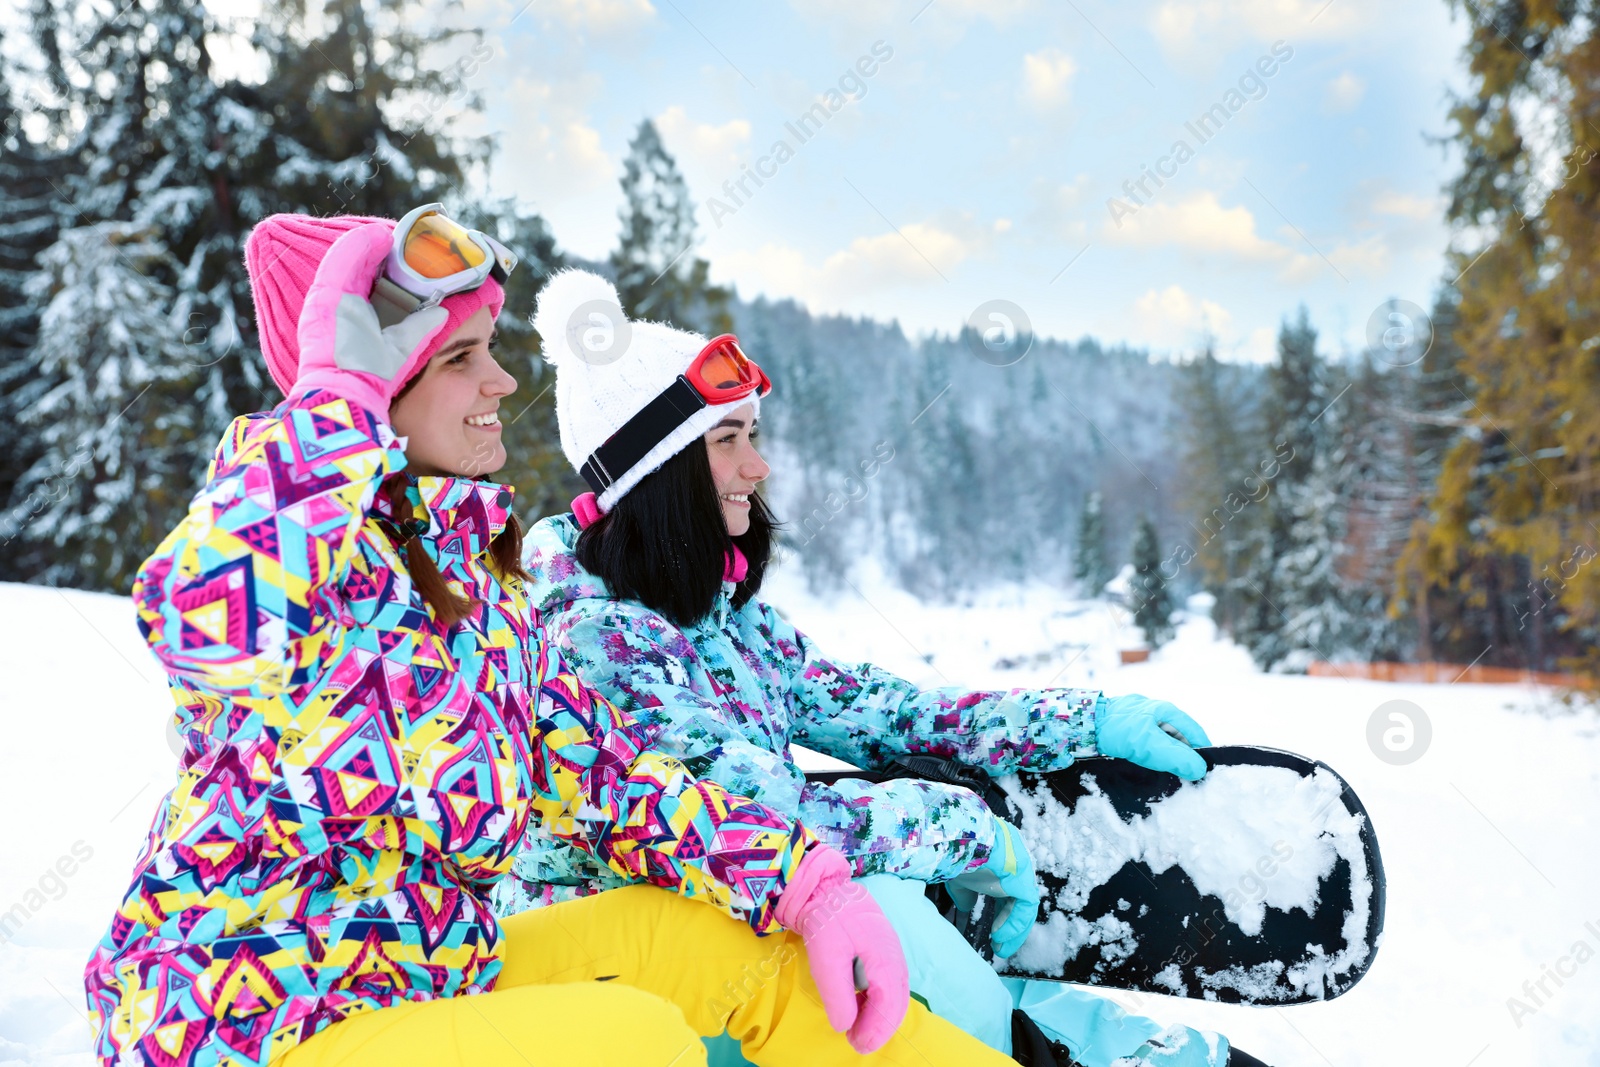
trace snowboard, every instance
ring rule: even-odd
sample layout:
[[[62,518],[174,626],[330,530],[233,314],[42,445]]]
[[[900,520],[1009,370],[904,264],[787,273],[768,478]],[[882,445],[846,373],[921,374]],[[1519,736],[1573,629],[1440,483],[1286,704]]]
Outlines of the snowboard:
[[[932,755],[901,757],[892,771],[812,773],[814,779],[917,777],[971,787],[1020,830],[1036,865],[1041,895],[1040,913],[1025,945],[1010,959],[993,961],[1002,974],[1236,1003],[1283,1005],[1330,999],[1348,991],[1370,968],[1382,936],[1386,887],[1378,842],[1368,814],[1349,784],[1327,764],[1288,752],[1247,745],[1198,748],[1210,770],[1195,784],[1118,759],[1085,757],[1063,771],[989,778],[981,772]],[[982,897],[970,915],[958,912],[943,887],[931,886],[929,894],[978,951],[989,957],[994,903]]]

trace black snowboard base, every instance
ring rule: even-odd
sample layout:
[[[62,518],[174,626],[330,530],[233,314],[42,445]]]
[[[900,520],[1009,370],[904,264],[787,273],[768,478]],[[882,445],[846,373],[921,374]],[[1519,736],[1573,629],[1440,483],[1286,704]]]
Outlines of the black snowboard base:
[[[1117,759],[1085,757],[1063,771],[990,780],[981,773],[934,756],[902,757],[900,773],[829,772],[820,779],[919,777],[972,787],[1021,831],[1038,868],[1042,907],[1024,949],[996,966],[1004,974],[1235,1003],[1283,1005],[1330,999],[1348,991],[1369,969],[1381,939],[1386,887],[1377,840],[1364,807],[1346,781],[1324,763],[1283,751],[1242,745],[1197,749],[1211,768],[1202,783],[1191,783]],[[958,912],[943,887],[933,886],[929,895],[986,958],[992,920],[983,897],[971,917]]]

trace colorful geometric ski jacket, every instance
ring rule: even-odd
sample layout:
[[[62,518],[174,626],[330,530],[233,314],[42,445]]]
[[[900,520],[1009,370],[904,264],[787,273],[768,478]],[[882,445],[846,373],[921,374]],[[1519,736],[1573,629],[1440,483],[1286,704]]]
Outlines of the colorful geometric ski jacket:
[[[534,579],[529,593],[568,665],[630,715],[656,729],[656,745],[682,759],[692,772],[794,817],[852,861],[857,874],[890,873],[926,881],[945,881],[985,862],[995,837],[995,817],[971,790],[907,778],[878,784],[848,779],[829,786],[808,782],[790,755],[794,742],[869,770],[887,769],[895,755],[934,752],[1000,776],[1017,770],[1049,771],[1067,766],[1077,757],[1094,754],[1097,690],[1070,689],[969,692],[953,688],[923,690],[873,665],[837,665],[768,605],[753,598],[736,611],[731,606],[732,583],[725,583],[715,612],[696,626],[678,627],[636,601],[612,599],[602,580],[582,568],[574,554],[578,529],[571,514],[543,519],[529,531],[523,557]],[[494,904],[501,915],[615,886],[617,878],[537,825],[531,828],[509,878],[495,887]]]
[[[519,579],[502,580],[488,565],[487,547],[506,525],[511,489],[473,479],[398,475],[406,460],[389,425],[328,391],[233,422],[187,517],[142,567],[132,594],[147,641],[169,673],[185,744],[176,785],[160,804],[126,896],[86,968],[86,989],[101,1062],[166,1067],[259,1066],[331,1023],[384,1005],[487,991],[499,973],[499,934],[487,893],[508,868],[530,818],[620,881],[644,880],[704,900],[764,932],[774,930],[773,903],[813,837],[789,817],[692,778],[680,762],[651,749],[650,733],[583,685],[546,641]],[[451,587],[480,604],[462,623],[440,627],[411,583],[400,544],[414,533]],[[379,484],[402,478],[408,507],[398,514]]]

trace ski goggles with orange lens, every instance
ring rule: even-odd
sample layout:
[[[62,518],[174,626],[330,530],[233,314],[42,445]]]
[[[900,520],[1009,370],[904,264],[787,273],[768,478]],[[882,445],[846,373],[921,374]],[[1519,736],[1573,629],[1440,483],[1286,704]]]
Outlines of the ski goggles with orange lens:
[[[713,338],[701,351],[683,375],[692,387],[710,404],[723,404],[755,392],[764,397],[772,390],[771,382],[762,370],[744,354],[736,337],[730,333]]]
[[[771,381],[761,368],[744,354],[735,336],[727,333],[710,340],[684,372],[640,410],[586,459],[579,472],[597,496],[630,470],[663,441],[706,406],[729,404],[753,393],[763,397],[772,391]]]
[[[518,262],[518,255],[484,232],[466,228],[443,214],[443,204],[429,203],[406,213],[395,226],[393,246],[373,291],[372,301],[385,327],[415,311],[435,306],[448,296],[478,288],[491,276],[503,284]]]

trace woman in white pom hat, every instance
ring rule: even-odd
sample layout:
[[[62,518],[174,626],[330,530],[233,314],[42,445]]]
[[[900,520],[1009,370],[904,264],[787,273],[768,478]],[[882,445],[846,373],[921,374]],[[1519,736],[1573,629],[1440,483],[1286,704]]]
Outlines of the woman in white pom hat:
[[[940,1014],[997,1049],[1012,1051],[1014,1023],[1036,1037],[1025,1019],[1012,1019],[1016,1003],[1084,1062],[1161,1052],[1161,1026],[1064,986],[1005,984],[924,895],[926,883],[942,883],[967,911],[979,892],[1001,900],[992,946],[1001,957],[1016,953],[1032,928],[1040,899],[1031,861],[1018,832],[967,788],[920,780],[809,782],[790,755],[795,742],[873,771],[893,770],[896,756],[934,753],[996,775],[1058,769],[1087,754],[1119,756],[1194,780],[1206,772],[1202,757],[1160,728],[1170,724],[1195,745],[1210,744],[1201,727],[1171,704],[1138,697],[1106,698],[1096,690],[924,691],[870,664],[838,665],[758,597],[776,525],[757,490],[770,470],[752,443],[769,380],[730,334],[711,339],[662,324],[627,320],[611,283],[587,271],[567,271],[552,278],[540,296],[534,323],[557,374],[556,399],[562,449],[592,490],[574,501],[573,512],[536,523],[524,544],[531,598],[566,660],[593,686],[656,731],[655,743],[682,759],[693,772],[797,817],[843,855],[901,935],[915,992]],[[613,887],[618,880],[578,851],[534,830],[495,896],[496,907],[507,914]],[[1205,1057],[1160,1060],[1175,1067],[1227,1061],[1225,1039]]]

